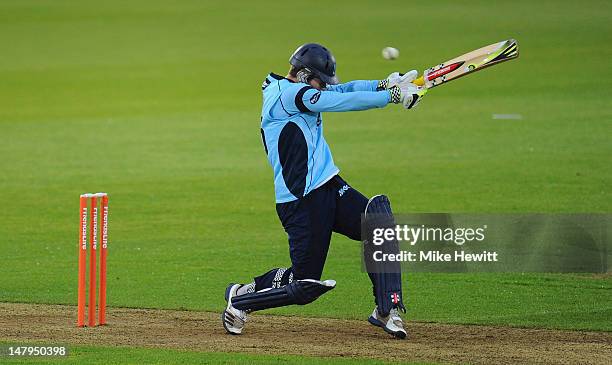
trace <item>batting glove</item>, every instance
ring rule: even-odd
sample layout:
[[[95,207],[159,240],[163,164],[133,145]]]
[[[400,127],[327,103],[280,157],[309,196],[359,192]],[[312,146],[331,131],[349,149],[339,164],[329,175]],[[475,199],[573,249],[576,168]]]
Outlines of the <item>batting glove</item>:
[[[416,78],[418,74],[417,70],[413,70],[400,77],[396,85],[388,89],[391,97],[391,102],[396,103],[401,103],[407,109],[412,109],[416,107],[422,98],[427,93],[427,89],[422,87],[417,86],[412,83]]]
[[[393,87],[397,86],[405,80],[411,77],[413,72],[416,72],[416,69],[406,73],[394,72],[389,75],[386,79],[380,80],[377,85],[377,90],[379,91],[387,89],[391,89]]]

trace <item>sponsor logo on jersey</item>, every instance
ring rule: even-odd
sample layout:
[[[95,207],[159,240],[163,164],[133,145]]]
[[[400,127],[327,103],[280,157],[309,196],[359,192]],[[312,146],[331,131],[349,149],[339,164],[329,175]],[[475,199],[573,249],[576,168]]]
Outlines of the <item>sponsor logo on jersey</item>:
[[[341,187],[338,191],[338,193],[340,197],[343,196],[346,191],[350,188],[349,186],[345,184],[345,185]]]
[[[314,104],[319,100],[321,93],[320,91],[316,93],[310,98],[310,103],[313,104]]]

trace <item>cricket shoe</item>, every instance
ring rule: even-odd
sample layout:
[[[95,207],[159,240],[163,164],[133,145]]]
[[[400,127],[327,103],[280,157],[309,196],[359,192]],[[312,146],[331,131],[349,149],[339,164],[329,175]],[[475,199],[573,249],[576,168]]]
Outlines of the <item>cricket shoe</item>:
[[[385,332],[386,332],[398,338],[402,339],[406,338],[407,334],[406,330],[404,328],[403,321],[399,314],[397,307],[392,309],[387,317],[382,317],[378,311],[378,307],[375,307],[373,313],[367,320],[373,325],[383,328]]]
[[[227,307],[223,312],[221,317],[223,325],[225,329],[228,333],[233,335],[237,335],[241,334],[245,324],[247,320],[247,312],[237,309],[232,306],[232,298],[236,296],[236,292],[243,284],[235,284],[231,283],[226,289],[225,294],[225,299],[227,303]]]

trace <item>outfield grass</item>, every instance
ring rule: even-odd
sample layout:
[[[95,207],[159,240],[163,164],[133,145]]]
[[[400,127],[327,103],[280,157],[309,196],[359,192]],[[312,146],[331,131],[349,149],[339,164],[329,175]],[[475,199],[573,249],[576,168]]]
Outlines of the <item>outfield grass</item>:
[[[348,358],[320,358],[304,356],[247,354],[235,353],[213,353],[144,348],[124,347],[78,346],[69,346],[69,355],[65,357],[41,358],[18,358],[0,357],[1,362],[9,364],[98,364],[102,363],[110,365],[119,364],[208,364],[225,364],[229,365],[248,364],[258,365],[277,364],[286,364],[307,365],[314,364],[349,365],[371,364],[380,365],[391,363],[375,360],[356,359]],[[425,365],[434,363],[410,362],[402,362],[398,364],[415,365]]]
[[[340,79],[382,78],[392,71],[423,68],[482,45],[512,37],[520,40],[521,58],[433,90],[415,112],[391,106],[383,110],[326,115],[325,133],[344,178],[366,195],[386,192],[398,212],[606,212],[612,211],[610,74],[610,2],[602,1],[485,2],[376,3],[335,2],[307,15],[286,1],[267,6],[254,2],[133,2],[75,3],[70,2],[4,1],[0,5],[0,137],[0,302],[76,303],[76,257],[78,195],[89,190],[110,193],[109,306],[220,310],[224,285],[288,263],[286,238],[275,215],[271,172],[259,140],[260,83],[269,71],[284,73],[290,52],[302,42],[317,40],[335,51]],[[531,274],[417,274],[406,277],[410,320],[509,325],[612,331],[612,280],[608,277]],[[338,288],[310,306],[279,309],[271,313],[365,319],[371,309],[369,281],[360,271],[358,244],[335,236],[324,276],[338,280]],[[388,44],[399,48],[402,56],[395,62],[383,61],[379,50]],[[523,120],[491,120],[495,113],[521,113]]]

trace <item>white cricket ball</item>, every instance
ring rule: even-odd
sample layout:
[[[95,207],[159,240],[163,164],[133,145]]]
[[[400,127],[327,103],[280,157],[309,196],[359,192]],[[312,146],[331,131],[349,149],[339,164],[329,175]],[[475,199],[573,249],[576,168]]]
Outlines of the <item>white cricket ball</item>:
[[[388,59],[386,60],[391,60],[395,59],[399,57],[399,50],[393,47],[385,47],[384,49],[383,47],[382,54],[383,58]]]

